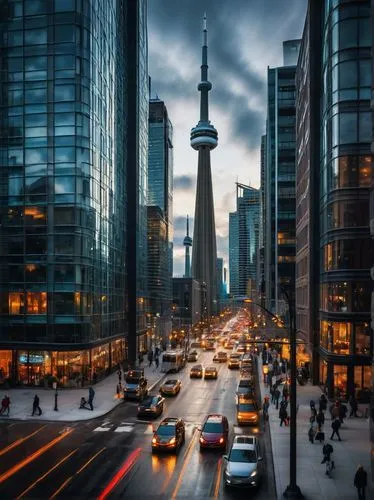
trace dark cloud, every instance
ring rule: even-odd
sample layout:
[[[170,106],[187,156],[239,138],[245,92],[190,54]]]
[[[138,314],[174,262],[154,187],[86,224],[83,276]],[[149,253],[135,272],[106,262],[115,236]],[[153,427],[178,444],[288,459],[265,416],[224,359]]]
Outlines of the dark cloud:
[[[196,180],[195,176],[189,175],[180,175],[182,176],[178,176],[174,177],[173,184],[174,190],[190,190],[194,187]]]
[[[249,57],[243,58],[257,48],[250,46],[242,46],[238,34],[246,31],[255,33],[262,43],[272,37],[274,51],[279,50],[283,40],[294,38],[301,35],[307,0],[202,0],[198,1],[184,0],[151,0],[149,4],[150,52],[150,67],[154,90],[166,101],[190,98],[197,99],[196,86],[199,79],[200,63],[201,28],[203,12],[207,11],[209,36],[209,51],[210,79],[214,85],[211,94],[211,103],[224,109],[231,118],[230,139],[238,140],[246,146],[249,151],[258,148],[261,135],[264,131],[266,112],[266,72],[260,74],[248,63]],[[195,55],[196,63],[187,76],[181,77],[175,72],[166,73],[159,71],[161,62],[168,56],[168,50],[176,45],[184,47]],[[159,35],[166,44],[164,52],[158,54],[152,51],[152,33]],[[233,82],[239,84],[240,92],[232,88]],[[255,108],[250,102],[262,103]],[[219,128],[219,123],[215,123],[212,115],[212,122]],[[186,63],[181,59],[181,65]]]

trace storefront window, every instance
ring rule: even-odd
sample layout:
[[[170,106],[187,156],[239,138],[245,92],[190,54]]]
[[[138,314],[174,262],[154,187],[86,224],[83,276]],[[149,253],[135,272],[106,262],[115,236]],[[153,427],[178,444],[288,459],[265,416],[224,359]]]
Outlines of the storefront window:
[[[27,292],[27,314],[46,314],[47,310],[47,292]]]
[[[354,366],[354,378],[355,394],[358,399],[368,399],[370,393],[371,381],[371,366]]]
[[[119,339],[114,341],[111,343],[111,345],[112,367],[114,367],[118,364],[123,362],[124,356],[124,341],[123,339]]]
[[[327,383],[327,362],[323,360],[324,361],[320,361],[320,384],[322,385],[326,385]]]
[[[335,397],[338,398],[343,398],[346,396],[347,392],[347,366],[338,365],[334,365],[334,381]]]
[[[370,354],[370,340],[371,336],[370,327],[368,323],[363,323],[355,325],[355,353],[357,354],[369,356]]]
[[[42,351],[19,351],[18,354],[17,364],[18,374],[18,379],[21,384],[28,385],[32,385],[39,386],[44,378],[44,367],[45,353]]]
[[[352,325],[351,323],[341,322],[333,322],[321,321],[321,335],[320,342],[323,347],[328,350],[337,354],[349,354],[350,352]]]
[[[92,361],[92,376],[95,371],[98,378],[105,375],[106,370],[109,368],[109,344],[105,344],[105,345],[97,347],[92,349],[91,357]]]
[[[11,372],[12,356],[12,351],[10,350],[0,350],[0,384],[4,383],[5,380],[10,377]]]
[[[322,310],[332,312],[370,312],[371,288],[371,282],[338,282],[336,283],[324,283],[321,287],[321,304],[320,306]]]

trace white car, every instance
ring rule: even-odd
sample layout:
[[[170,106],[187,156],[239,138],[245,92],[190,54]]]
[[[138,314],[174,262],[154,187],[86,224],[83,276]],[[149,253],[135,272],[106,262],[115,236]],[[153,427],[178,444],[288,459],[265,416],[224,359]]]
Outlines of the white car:
[[[224,455],[225,464],[224,477],[225,486],[231,487],[246,487],[251,488],[258,486],[262,475],[263,465],[263,459],[260,453],[259,443],[257,437],[250,435],[236,435],[228,455]]]

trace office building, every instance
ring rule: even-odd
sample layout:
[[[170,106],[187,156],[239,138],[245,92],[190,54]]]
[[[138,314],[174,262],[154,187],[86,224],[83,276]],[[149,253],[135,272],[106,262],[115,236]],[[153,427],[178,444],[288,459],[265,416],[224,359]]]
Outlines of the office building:
[[[319,365],[318,382],[326,387],[329,398],[354,396],[359,400],[368,402],[371,379],[372,339],[370,324],[371,279],[370,274],[372,244],[369,229],[369,198],[372,170],[372,155],[370,151],[372,136],[372,122],[370,109],[371,69],[370,2],[323,2],[310,2],[302,49],[298,67],[298,136],[297,249],[298,323],[315,351]],[[318,324],[312,318],[318,311]],[[320,81],[323,85],[319,92]]]
[[[147,273],[148,269],[147,258],[147,199],[148,177],[148,130],[149,96],[148,49],[147,26],[147,0],[133,0],[125,3],[127,10],[127,43],[123,48],[127,57],[128,64],[127,129],[127,140],[126,144],[127,162],[127,239],[126,265],[128,276],[128,306],[127,310],[128,328],[129,333],[127,346],[129,364],[134,366],[138,359],[137,352],[146,350],[147,344],[147,313],[149,306]]]
[[[200,119],[198,123],[191,131],[191,147],[198,151],[198,167],[194,225],[192,265],[192,277],[200,282],[206,284],[206,312],[208,316],[216,312],[217,292],[216,265],[217,254],[213,194],[210,158],[210,151],[218,145],[218,136],[217,131],[209,120],[208,99],[208,94],[213,85],[208,81],[207,44],[207,35],[206,16],[204,18],[201,75],[201,80],[197,87],[201,94],[200,109]]]
[[[173,328],[182,328],[184,327],[191,328],[202,319],[202,305],[201,284],[192,278],[179,278],[175,277],[172,279],[173,287],[173,295],[172,318]]]
[[[266,156],[266,135],[261,136],[260,161],[260,211],[259,234],[259,245],[257,257],[257,300],[263,308],[265,306],[265,274],[264,265],[265,243],[264,221],[266,220],[265,191],[265,178]]]
[[[93,374],[100,378],[125,358],[126,314],[128,278],[126,273],[127,203],[128,162],[131,158],[128,124],[126,118],[130,97],[137,94],[136,87],[131,87],[130,68],[135,63],[129,50],[128,27],[137,32],[138,20],[132,8],[106,0],[93,3],[85,0],[77,3],[63,1],[10,3],[3,19],[0,57],[2,94],[1,100],[0,231],[0,287],[1,307],[0,330],[0,371],[2,380],[9,378],[12,383],[43,385],[55,377],[62,386],[90,383]],[[146,57],[146,39],[140,36],[130,41]],[[145,3],[140,1],[138,7],[145,15]]]
[[[249,296],[256,299],[257,256],[258,255],[259,241],[260,205],[260,190],[236,182],[236,213],[229,213],[229,258],[230,280],[230,292],[233,297],[238,296]]]
[[[286,287],[293,290],[295,281],[295,73],[296,67],[292,65],[268,69],[268,98],[266,144],[266,160],[264,192],[265,201],[264,260],[266,307],[273,312],[286,316],[288,307],[284,299],[282,288]],[[290,42],[284,46],[284,61],[290,62],[289,51]],[[296,40],[294,46],[299,46]],[[291,297],[294,295],[291,290]]]
[[[158,98],[149,100],[149,123],[148,188],[147,200],[148,206],[148,296],[149,300],[148,317],[157,318],[157,335],[165,339],[171,330],[172,277],[173,237],[173,128],[164,102]],[[148,333],[154,335],[155,327],[150,330],[148,327]]]

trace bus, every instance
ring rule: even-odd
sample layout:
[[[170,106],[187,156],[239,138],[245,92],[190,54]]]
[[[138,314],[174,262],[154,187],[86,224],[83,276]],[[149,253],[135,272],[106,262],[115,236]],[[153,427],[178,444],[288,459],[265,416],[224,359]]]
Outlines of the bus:
[[[180,370],[184,367],[186,362],[185,353],[182,349],[177,351],[167,351],[163,353],[162,357],[161,372],[165,373],[172,372],[176,372]]]

